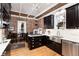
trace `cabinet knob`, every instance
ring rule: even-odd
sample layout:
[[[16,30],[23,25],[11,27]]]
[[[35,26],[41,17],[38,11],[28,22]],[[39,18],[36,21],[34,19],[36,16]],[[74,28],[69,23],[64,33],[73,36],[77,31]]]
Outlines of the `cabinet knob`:
[[[39,45],[42,45],[40,42]]]
[[[34,42],[31,43],[34,44]]]
[[[34,47],[34,46],[35,45],[31,46]]]
[[[34,39],[33,37],[32,39]]]
[[[42,39],[38,40],[41,41],[41,40]]]

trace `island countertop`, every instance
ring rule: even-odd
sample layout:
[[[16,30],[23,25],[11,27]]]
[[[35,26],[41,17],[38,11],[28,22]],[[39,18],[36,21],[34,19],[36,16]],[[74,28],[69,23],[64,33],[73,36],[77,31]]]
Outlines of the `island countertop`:
[[[27,35],[30,37],[34,37],[41,36],[45,36],[40,34],[38,35],[39,34],[35,35]]]

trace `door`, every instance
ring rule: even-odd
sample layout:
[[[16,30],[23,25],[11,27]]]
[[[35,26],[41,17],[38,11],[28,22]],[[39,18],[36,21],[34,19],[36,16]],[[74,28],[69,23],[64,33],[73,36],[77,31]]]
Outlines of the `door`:
[[[26,33],[27,33],[27,29],[25,28],[27,28],[26,21],[18,21],[17,24],[17,33],[21,33],[22,32],[21,29],[22,31],[21,27],[22,29],[22,24],[24,24],[23,27],[23,32]]]

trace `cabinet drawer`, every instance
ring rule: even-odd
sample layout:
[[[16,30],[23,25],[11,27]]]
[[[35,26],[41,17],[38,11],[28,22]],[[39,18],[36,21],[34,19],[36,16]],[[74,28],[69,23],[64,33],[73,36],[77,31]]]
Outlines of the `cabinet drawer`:
[[[32,45],[32,49],[33,48],[36,46]]]
[[[34,42],[36,40],[32,39],[31,41]]]
[[[35,44],[33,41],[32,44]]]
[[[42,41],[40,38],[39,41]]]

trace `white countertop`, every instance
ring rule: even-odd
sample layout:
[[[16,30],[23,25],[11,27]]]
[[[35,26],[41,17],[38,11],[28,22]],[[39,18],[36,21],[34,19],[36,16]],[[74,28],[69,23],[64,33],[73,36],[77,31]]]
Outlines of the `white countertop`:
[[[27,35],[30,37],[34,37],[41,36],[45,36],[40,34],[38,35],[39,34],[35,35]]]
[[[79,36],[77,34],[76,36],[72,35],[64,35],[60,38],[63,40],[66,40],[79,43]],[[53,35],[43,34],[41,35],[29,35],[30,37],[41,36],[45,35],[50,37],[50,40],[52,40],[52,37],[57,35]]]
[[[64,37],[60,39],[65,40],[66,40],[79,43],[79,37],[74,36],[76,37],[71,36],[73,37]]]
[[[62,40],[66,40],[79,43],[79,36],[74,36],[70,35],[72,36],[67,35],[66,36],[62,36],[61,38]],[[52,40],[52,37],[56,35],[45,35],[50,37],[50,40]]]
[[[0,57],[10,42],[12,40],[10,39],[5,40],[8,42],[4,43],[1,43],[0,46]]]

